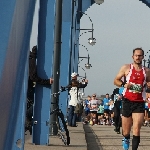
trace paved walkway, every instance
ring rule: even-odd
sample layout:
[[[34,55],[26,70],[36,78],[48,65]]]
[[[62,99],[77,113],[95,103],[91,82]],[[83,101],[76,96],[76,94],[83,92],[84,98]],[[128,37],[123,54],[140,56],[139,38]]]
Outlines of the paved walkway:
[[[82,125],[82,123],[78,123],[78,127],[68,127],[68,128],[70,132],[71,143],[69,146],[65,146],[62,141],[62,140],[57,137],[59,136],[54,136],[50,137],[50,144],[49,146],[33,145],[31,142],[31,136],[29,135],[26,136],[25,149],[26,150],[123,150],[122,145],[122,134],[117,135],[115,131],[114,133],[114,126],[96,125],[92,126],[88,125]],[[138,150],[150,150],[150,127],[142,127],[141,134],[141,142]],[[128,150],[131,150],[132,139],[131,140],[130,149]],[[131,133],[131,138],[132,138],[132,134]]]
[[[92,147],[94,148],[93,150],[121,150],[123,149],[121,144],[122,140],[122,134],[118,134],[114,132],[114,128],[113,126],[97,125],[91,126],[87,125],[86,127],[84,124],[84,129],[88,131],[90,127],[91,129],[91,131],[89,134],[87,131],[86,135],[87,139],[88,150],[92,150]],[[150,150],[150,127],[142,127],[141,134],[141,142],[139,147],[138,150]],[[129,150],[133,149],[132,148],[131,143],[132,145],[132,139],[130,141],[130,148]],[[132,138],[132,134],[131,133],[131,138]],[[94,147],[95,144],[95,149]]]
[[[31,137],[30,135],[26,135],[25,145],[24,149],[27,150],[87,150],[87,144],[85,139],[85,135],[83,127],[83,125],[80,121],[80,123],[78,123],[78,127],[68,127],[70,134],[70,140],[71,138],[70,144],[69,146],[65,146],[61,139],[60,140],[58,136],[51,136],[49,142],[50,140],[50,145],[48,146],[37,145],[33,145],[31,141],[32,141]]]

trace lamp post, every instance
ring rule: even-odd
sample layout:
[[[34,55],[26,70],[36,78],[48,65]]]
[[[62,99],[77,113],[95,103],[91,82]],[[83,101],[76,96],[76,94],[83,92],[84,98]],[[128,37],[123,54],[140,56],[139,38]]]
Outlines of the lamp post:
[[[150,68],[150,57],[148,60],[144,59],[143,60],[144,63],[143,66],[146,67],[146,62],[148,64],[147,67]]]
[[[79,76],[77,77],[85,78],[86,80],[87,77],[86,72],[84,68],[80,66],[77,67],[81,68],[85,73],[85,76]]]
[[[87,69],[91,69],[89,68],[92,67],[90,63],[89,65],[89,60],[90,58],[88,53],[88,57],[78,57],[81,58],[87,58],[88,60],[87,64],[85,64],[85,68]]]
[[[53,68],[53,77],[55,82],[54,83],[52,86],[52,93],[57,93],[59,90],[59,84],[60,68],[60,62],[61,46],[61,38],[62,22],[62,0],[56,0],[56,14],[55,25],[54,42],[54,51]],[[56,113],[55,113],[50,116],[50,135],[57,135],[58,131],[58,128],[56,123],[57,119],[56,117]],[[59,96],[58,98],[52,96],[51,99],[51,109],[50,109],[51,111],[57,108],[57,101],[59,100]]]
[[[148,63],[147,67],[150,68],[150,56],[149,54],[149,59],[148,60],[144,59],[143,60],[143,64],[144,62],[143,66],[146,67],[146,63]],[[148,50],[145,55],[146,57],[147,55],[150,51],[150,50]]]
[[[87,78],[86,72],[84,68],[80,66],[77,67],[81,68],[85,73],[85,76],[78,76],[85,79]],[[83,89],[83,94],[84,92],[84,87]]]
[[[146,60],[147,59],[143,59],[144,64],[143,65],[145,68]]]
[[[86,59],[88,59],[87,64],[85,64],[85,68],[87,69],[91,69],[89,68],[93,66],[89,63],[90,58],[89,54],[89,52],[87,57],[80,57],[80,56],[77,58],[82,58],[82,60],[80,62],[85,58]],[[84,45],[80,44],[79,45],[83,46],[86,50],[88,52],[88,50]],[[76,45],[76,44],[75,43],[75,45]],[[78,64],[79,64],[79,63],[78,62]]]
[[[81,13],[87,16],[88,16],[89,19],[92,25],[92,28],[90,29],[75,29],[78,30],[87,30],[88,32],[92,32],[92,34],[91,38],[88,39],[89,42],[88,43],[93,46],[93,44],[94,46],[96,42],[96,38],[95,40],[93,33],[94,33],[93,23],[90,17],[85,13],[81,11],[77,11],[77,13]],[[85,32],[84,31],[84,33],[85,33]],[[87,32],[86,31],[86,33],[87,33]],[[80,38],[80,35],[79,36]]]

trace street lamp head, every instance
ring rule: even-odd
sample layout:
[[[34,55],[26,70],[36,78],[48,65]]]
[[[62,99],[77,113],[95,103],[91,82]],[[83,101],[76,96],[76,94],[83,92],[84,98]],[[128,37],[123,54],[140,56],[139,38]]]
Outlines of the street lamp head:
[[[95,46],[96,40],[95,38],[89,38],[88,40],[90,41],[88,43],[93,46],[94,44]]]
[[[103,3],[105,1],[103,0],[95,0],[95,3],[99,5]]]
[[[88,69],[90,69],[91,66],[92,68],[91,64],[87,63],[86,65],[85,63],[85,68]]]

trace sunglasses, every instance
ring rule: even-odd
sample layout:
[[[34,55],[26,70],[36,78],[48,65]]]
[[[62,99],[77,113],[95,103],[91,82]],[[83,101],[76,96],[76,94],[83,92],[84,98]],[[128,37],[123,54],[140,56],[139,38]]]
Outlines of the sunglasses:
[[[92,96],[95,97],[97,96]]]

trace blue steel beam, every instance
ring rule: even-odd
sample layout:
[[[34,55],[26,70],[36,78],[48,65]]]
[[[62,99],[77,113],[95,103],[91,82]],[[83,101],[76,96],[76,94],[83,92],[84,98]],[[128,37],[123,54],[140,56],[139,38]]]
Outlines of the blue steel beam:
[[[69,71],[70,57],[70,51],[71,33],[71,19],[72,11],[71,13],[72,4],[70,0],[63,0],[62,21],[62,41],[61,54],[61,58],[60,75],[60,86],[64,86],[68,85],[70,77]],[[64,92],[60,94],[59,103],[60,107],[62,111],[66,116],[67,112],[67,99],[68,93],[66,92]]]
[[[78,38],[79,38],[79,33],[81,32],[79,30],[76,30],[76,34],[75,34],[75,42],[74,42],[74,58],[76,59],[74,60],[74,70],[75,70],[75,72],[77,72],[78,73],[78,62],[79,62],[78,57],[79,56],[79,41]],[[80,23],[77,23],[77,20],[76,20],[76,29],[79,29],[80,28]],[[78,41],[77,40],[78,40]]]
[[[74,1],[73,3],[72,7],[73,5],[72,10],[72,22],[71,35],[72,36],[71,39],[71,59],[70,57],[71,61],[71,69],[70,67],[71,73],[74,72],[74,48],[75,34],[75,24],[76,14],[75,16],[76,12],[76,8],[74,4]]]
[[[72,70],[69,72],[74,72],[72,71],[78,72],[78,61],[79,47],[78,42],[79,42],[78,38],[79,39],[80,30],[76,30],[80,28],[80,18],[82,17],[82,13],[78,12],[80,11],[83,12],[83,10],[88,8],[91,4],[92,4],[94,3],[90,0],[89,1],[85,0],[87,1],[81,0],[76,0],[76,3],[73,3],[72,8],[72,31],[71,46],[71,66],[70,70]]]
[[[64,0],[63,3],[63,13],[62,32],[62,47],[61,66],[61,72],[60,81],[60,85],[67,85],[69,80],[70,80],[70,76],[73,71],[79,71],[77,70],[78,58],[78,46],[75,46],[76,43],[79,36],[79,31],[76,30],[79,26],[77,18],[78,13],[77,12],[78,8],[79,10],[79,3],[82,1],[76,1],[76,3],[72,1],[68,0]],[[67,93],[62,93],[60,96],[60,106],[63,111],[64,114],[66,114],[66,110],[67,110],[66,106],[68,98],[67,97]],[[67,80],[64,80],[64,76],[65,78]],[[70,6],[70,7],[67,6],[71,5]],[[65,101],[65,106],[64,104]]]
[[[141,1],[149,7],[150,7],[150,0],[138,0]]]
[[[82,12],[88,11],[86,10],[92,5],[91,0],[82,0]]]
[[[79,30],[75,30],[80,28],[80,20],[84,12],[93,4],[94,4],[94,0],[79,0],[76,2],[78,2],[74,7],[73,27],[76,27],[71,29],[73,29],[72,32],[73,36],[72,45],[72,58],[73,62],[72,65],[74,69],[74,71],[76,71],[77,73],[78,69],[78,62],[79,46],[79,34],[80,34]],[[76,43],[76,47],[75,45]]]
[[[73,49],[72,49],[74,52],[74,71],[77,72],[78,72],[78,59],[79,49],[78,42],[80,41],[78,41],[80,30],[76,30],[80,28],[80,22],[78,20],[78,15],[79,13],[78,12],[80,7],[82,3],[82,1],[78,1],[77,6],[76,8],[75,6],[75,13],[74,11],[75,15],[75,23],[74,21],[75,26],[74,31],[75,32],[73,44]]]
[[[37,71],[38,75],[42,78],[49,79],[52,75],[52,60],[54,45],[54,36],[53,38],[54,31],[55,7],[55,0],[40,0],[39,18],[38,35],[38,43],[37,62]],[[34,117],[34,121],[37,121],[37,124],[34,124],[33,129],[33,142],[37,145],[48,145],[49,143],[49,126],[50,114],[51,94],[51,87],[49,86],[45,86],[37,84],[36,86],[35,95]]]
[[[29,43],[30,37],[34,11],[35,5],[35,0],[29,1],[31,0],[10,0],[12,1],[1,0],[0,5],[0,19],[1,17],[0,26],[0,66],[0,106],[1,121],[0,136],[0,150],[13,150],[24,149],[24,131],[25,115],[26,103],[27,81],[28,60],[29,48]],[[21,141],[20,145],[16,144]]]
[[[72,28],[71,32],[72,30],[71,36],[72,34],[71,40],[72,38],[71,43],[71,69],[70,67],[71,72],[75,72],[73,71],[77,72],[77,66],[78,58],[77,60],[78,56],[78,46],[74,45],[77,44],[78,41],[77,40],[78,38],[76,37],[79,37],[79,31],[75,30],[79,27],[78,20],[79,22],[78,17],[78,12],[77,14],[79,4],[80,4],[78,0],[75,2],[77,3],[73,3],[72,8],[73,9],[72,14]]]
[[[69,70],[69,74],[70,76],[73,71],[73,60],[72,56],[73,50],[72,52],[72,47],[73,43],[72,45],[73,38],[73,34],[75,33],[72,32],[74,27],[73,26],[74,18],[73,20],[74,10],[74,5],[77,4],[73,2],[75,1],[73,0],[72,0],[71,4],[72,2],[71,7],[71,35],[70,48],[70,59]],[[70,77],[69,80],[71,79]]]
[[[74,72],[72,71],[78,72],[78,62],[79,46],[78,44],[79,40],[79,35],[80,31],[78,30],[76,30],[80,28],[80,19],[82,15],[83,14],[78,11],[81,11],[82,13],[82,0],[77,0],[76,3],[71,3],[73,4],[72,7],[72,26],[71,30],[72,28],[71,36],[72,34],[71,41],[71,53],[70,72]],[[90,3],[88,4],[93,4],[91,3],[93,2],[89,1]]]

